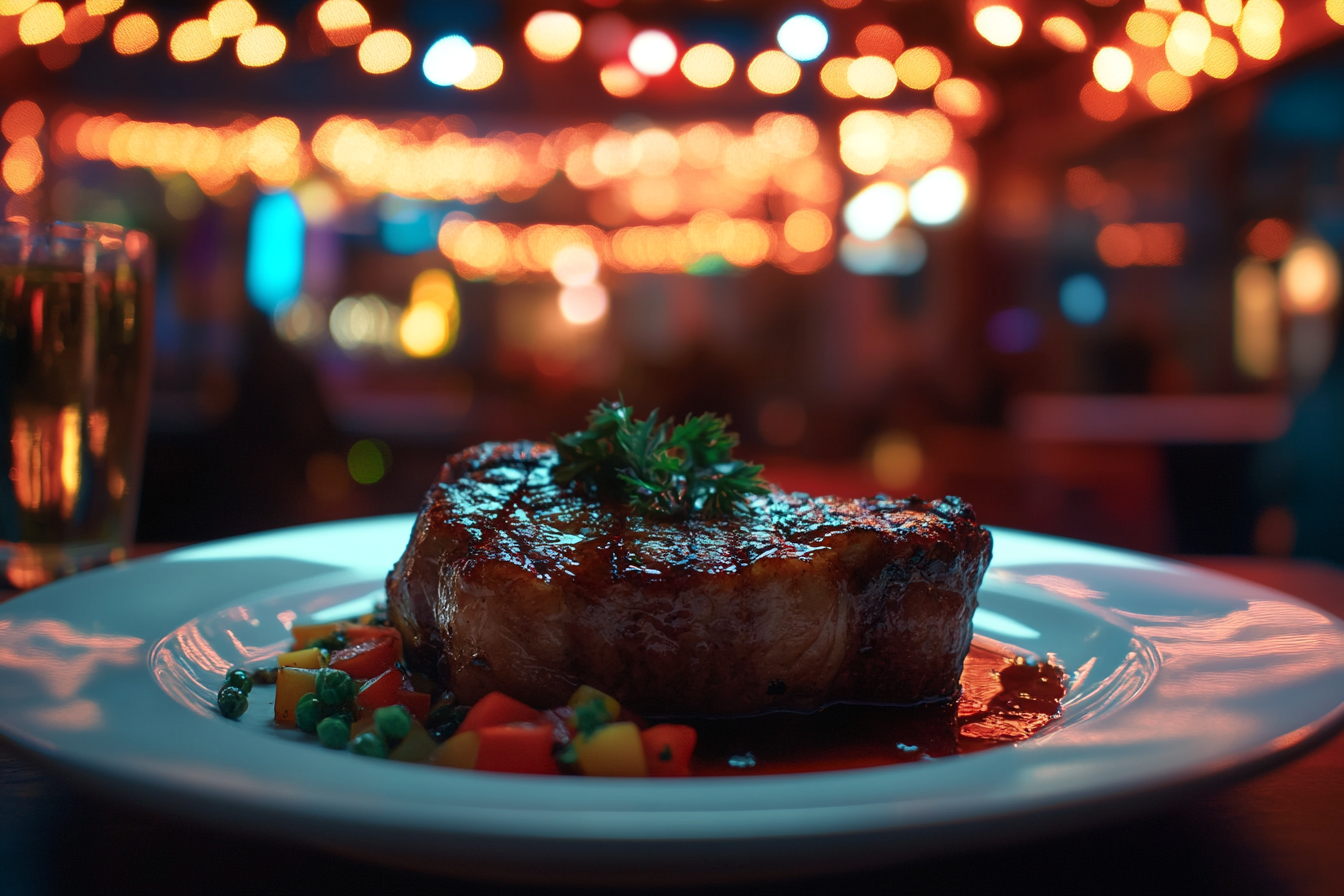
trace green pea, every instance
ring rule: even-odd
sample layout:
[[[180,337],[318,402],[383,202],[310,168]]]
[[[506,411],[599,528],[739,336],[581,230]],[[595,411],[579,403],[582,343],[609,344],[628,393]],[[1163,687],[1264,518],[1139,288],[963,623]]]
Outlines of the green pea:
[[[312,693],[301,695],[295,711],[295,723],[299,729],[308,733],[314,733],[319,723],[328,713],[327,707]]]
[[[237,719],[243,715],[249,706],[246,694],[236,687],[227,686],[220,689],[217,698],[217,704],[220,712],[226,719]]]
[[[224,687],[234,687],[242,691],[245,695],[251,692],[253,685],[252,679],[247,672],[241,669],[236,668],[229,671],[225,678]]]
[[[382,736],[372,730],[362,734],[349,744],[349,750],[355,754],[377,758],[386,758],[389,752],[387,743]]]
[[[333,716],[322,720],[317,726],[316,733],[322,745],[329,749],[338,750],[346,748],[350,734],[350,724],[339,716]]]
[[[356,684],[349,674],[341,670],[325,668],[316,673],[315,692],[319,700],[329,706],[341,706],[354,698],[356,691]]]
[[[377,708],[373,715],[376,730],[389,742],[396,742],[406,737],[411,728],[412,716],[405,707],[398,705]]]

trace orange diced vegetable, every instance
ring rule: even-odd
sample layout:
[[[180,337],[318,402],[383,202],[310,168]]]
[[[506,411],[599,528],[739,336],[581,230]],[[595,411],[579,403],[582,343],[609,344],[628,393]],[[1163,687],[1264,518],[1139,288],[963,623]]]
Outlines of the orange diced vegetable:
[[[400,661],[401,639],[401,632],[393,627],[356,624],[347,624],[342,631],[349,646],[355,646],[370,641],[380,640],[390,637],[397,641],[398,659]]]
[[[640,732],[648,774],[652,777],[683,777],[689,775],[689,765],[697,737],[695,729],[689,726],[672,724],[659,724]]]
[[[394,705],[399,702],[397,696],[403,686],[403,675],[399,669],[390,668],[366,682],[356,695],[356,703],[361,709],[370,711],[379,707]]]
[[[407,708],[415,719],[424,722],[431,707],[432,699],[429,694],[416,691],[411,689],[408,682],[403,682],[403,687],[397,691],[395,702]]]
[[[538,711],[496,690],[484,696],[471,708],[457,731],[462,732],[470,732],[490,727],[516,722],[532,722],[537,720],[540,715]]]
[[[295,724],[295,711],[300,698],[305,694],[315,692],[316,671],[299,667],[281,667],[277,672],[274,715],[277,724],[291,726]]]
[[[399,640],[389,637],[365,642],[331,653],[329,666],[346,672],[355,678],[366,679],[376,678],[385,671],[391,669],[399,658]]]
[[[277,660],[277,667],[292,667],[319,670],[324,665],[320,648],[307,648],[280,654]]]
[[[575,749],[579,768],[584,775],[619,777],[643,777],[647,775],[644,750],[639,731],[636,725],[630,722],[619,722],[600,726],[589,735],[578,734],[572,741]]]
[[[558,768],[553,757],[553,733],[551,725],[544,723],[515,723],[479,729],[479,746],[475,766],[477,770],[531,774],[558,774]]]
[[[475,766],[480,740],[479,732],[458,732],[438,747],[430,756],[430,762],[436,765],[464,769],[470,769]]]
[[[344,628],[349,623],[341,622],[293,625],[290,632],[294,640],[294,650],[300,650],[306,648],[315,641],[325,638]]]

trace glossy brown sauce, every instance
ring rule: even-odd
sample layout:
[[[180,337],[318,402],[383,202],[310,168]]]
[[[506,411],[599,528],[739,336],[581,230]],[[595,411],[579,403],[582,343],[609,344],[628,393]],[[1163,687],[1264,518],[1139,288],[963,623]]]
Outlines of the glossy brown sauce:
[[[690,772],[695,776],[766,775],[861,768],[919,761],[978,751],[1030,738],[1060,716],[1060,705],[1068,687],[1065,669],[1053,661],[1034,662],[974,644],[967,656],[961,678],[962,693],[958,701],[913,707],[837,705],[812,714],[780,713],[745,718],[685,720],[699,732]]]

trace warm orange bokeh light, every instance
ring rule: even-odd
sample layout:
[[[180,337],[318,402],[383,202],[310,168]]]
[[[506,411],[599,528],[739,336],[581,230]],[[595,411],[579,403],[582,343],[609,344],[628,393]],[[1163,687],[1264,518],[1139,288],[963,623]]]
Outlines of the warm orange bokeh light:
[[[683,75],[694,85],[705,88],[715,88],[727,83],[735,70],[735,63],[731,54],[721,46],[711,43],[702,43],[694,46],[687,50],[681,59],[680,66]]]
[[[120,19],[114,28],[112,36],[114,49],[121,55],[136,55],[153,47],[159,39],[159,30],[157,25],[149,15],[141,13],[132,13]]]
[[[895,67],[882,56],[863,56],[851,63],[846,73],[849,86],[858,95],[867,98],[877,99],[889,96],[897,88],[898,80]]]
[[[834,96],[841,98],[853,98],[859,94],[849,85],[848,76],[848,71],[854,60],[848,57],[836,57],[826,62],[822,68],[819,76],[824,89]]]
[[[169,43],[169,51],[172,58],[180,62],[190,62],[203,60],[214,54],[222,46],[222,41],[212,30],[207,19],[193,19],[182,23],[172,33]]]
[[[528,48],[536,58],[548,62],[560,61],[570,56],[577,47],[582,37],[582,25],[579,19],[570,13],[551,10],[538,12],[531,17],[525,26],[523,36]]]
[[[1164,111],[1177,111],[1188,105],[1192,97],[1192,89],[1189,79],[1173,71],[1161,71],[1154,74],[1147,82],[1147,96],[1154,106]]]
[[[1250,57],[1261,60],[1269,60],[1277,55],[1281,47],[1281,29],[1285,19],[1283,7],[1275,0],[1249,0],[1243,9],[1241,17],[1235,31],[1243,51]]]
[[[1080,105],[1088,116],[1100,121],[1114,121],[1123,116],[1128,108],[1127,94],[1108,91],[1095,81],[1090,81],[1080,90]]]
[[[1235,46],[1228,41],[1220,37],[1212,37],[1204,56],[1203,71],[1212,77],[1220,80],[1231,77],[1236,71],[1240,60]]]
[[[980,89],[973,82],[960,78],[952,78],[938,84],[934,91],[934,99],[937,106],[949,115],[961,117],[973,117],[982,113],[984,103]]]
[[[942,74],[942,66],[940,60],[928,47],[916,47],[905,51],[895,62],[895,72],[900,83],[916,90],[927,89],[937,83]]]
[[[87,0],[84,4],[89,15],[106,15],[121,9],[124,5],[124,0]]]
[[[1291,245],[1294,235],[1292,228],[1285,220],[1277,218],[1269,218],[1259,221],[1248,233],[1246,239],[1247,249],[1254,254],[1271,261],[1284,257]]]
[[[801,66],[791,57],[779,50],[767,50],[757,55],[747,67],[747,77],[752,86],[762,93],[770,95],[779,95],[791,91],[798,83],[801,77]]]
[[[893,62],[898,58],[905,46],[904,41],[895,29],[887,25],[877,24],[867,26],[860,31],[856,38],[856,48],[862,56],[878,56]]]
[[[65,13],[58,2],[40,2],[28,8],[22,15],[19,22],[18,33],[21,42],[26,45],[39,45],[60,37],[65,27]]]
[[[0,120],[0,132],[6,140],[12,143],[24,138],[35,137],[40,131],[46,119],[36,103],[26,100],[20,100],[9,106]]]
[[[1086,48],[1088,44],[1086,33],[1078,23],[1067,16],[1057,15],[1046,18],[1041,25],[1041,34],[1043,38],[1055,46],[1067,52],[1080,52]]]
[[[238,37],[257,24],[257,13],[247,0],[220,0],[210,8],[207,19],[215,35],[221,38]]]
[[[1090,166],[1076,166],[1067,171],[1065,177],[1066,195],[1070,204],[1079,210],[1095,207],[1105,200],[1108,192],[1108,185],[1103,175],[1096,169]]]
[[[36,141],[31,137],[24,137],[15,141],[6,152],[0,162],[0,177],[9,190],[20,195],[31,192],[43,180],[43,159]]]
[[[1096,245],[1098,255],[1105,264],[1112,267],[1125,267],[1133,265],[1154,266],[1176,266],[1181,264],[1185,241],[1185,231],[1183,226],[1177,223],[1144,223],[1132,225],[1115,223],[1103,228],[1097,236]]]
[[[381,74],[393,72],[401,68],[409,61],[412,51],[411,41],[403,34],[393,29],[383,29],[370,34],[361,41],[358,52],[359,63],[364,70],[371,74]]]
[[[498,52],[484,45],[474,45],[474,50],[476,58],[475,66],[469,74],[455,82],[455,88],[466,90],[479,90],[490,86],[497,82],[502,75],[504,68],[503,59]]]
[[[1126,35],[1137,44],[1149,47],[1162,47],[1169,34],[1168,20],[1160,14],[1146,10],[1134,12],[1126,22]]]
[[[84,3],[73,6],[66,12],[64,29],[62,37],[67,44],[76,45],[86,43],[96,38],[102,33],[105,23],[104,17],[100,15],[90,15]]]
[[[328,41],[334,46],[340,47],[356,45],[371,33],[371,19],[363,5],[355,0],[327,0],[318,8],[317,19]]]
[[[816,209],[803,209],[793,213],[786,219],[783,230],[785,241],[791,246],[801,252],[811,252],[820,250],[830,242],[833,232],[833,226],[828,216]]]
[[[626,98],[636,95],[642,91],[647,84],[647,78],[634,69],[630,64],[622,60],[617,60],[604,65],[600,71],[599,78],[605,90],[610,94],[617,97]]]
[[[1022,18],[1010,7],[999,5],[985,7],[976,12],[973,19],[975,28],[986,41],[997,46],[1006,47],[1016,44],[1020,37],[1023,29]]]
[[[241,64],[248,67],[262,67],[275,63],[283,56],[287,45],[286,38],[279,28],[272,25],[262,25],[249,28],[238,36],[236,47],[236,55]]]
[[[1108,46],[1098,50],[1093,62],[1093,73],[1097,83],[1107,90],[1114,92],[1123,91],[1132,80],[1134,69],[1130,56],[1120,48]]]

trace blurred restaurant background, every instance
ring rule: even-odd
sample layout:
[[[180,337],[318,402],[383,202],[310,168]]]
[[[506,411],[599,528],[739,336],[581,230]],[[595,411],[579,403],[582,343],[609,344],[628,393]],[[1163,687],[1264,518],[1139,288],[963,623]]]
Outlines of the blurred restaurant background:
[[[719,0],[188,2],[0,0],[0,94],[5,218],[109,221],[146,230],[157,243],[155,374],[138,539],[178,543],[312,521],[414,510],[446,454],[484,440],[538,438],[577,428],[598,398],[622,396],[640,412],[731,414],[747,457],[784,487],[820,493],[964,495],[985,521],[1157,552],[1298,554],[1344,561],[1344,363],[1339,356],[1339,256],[1344,230],[1344,0]]]

